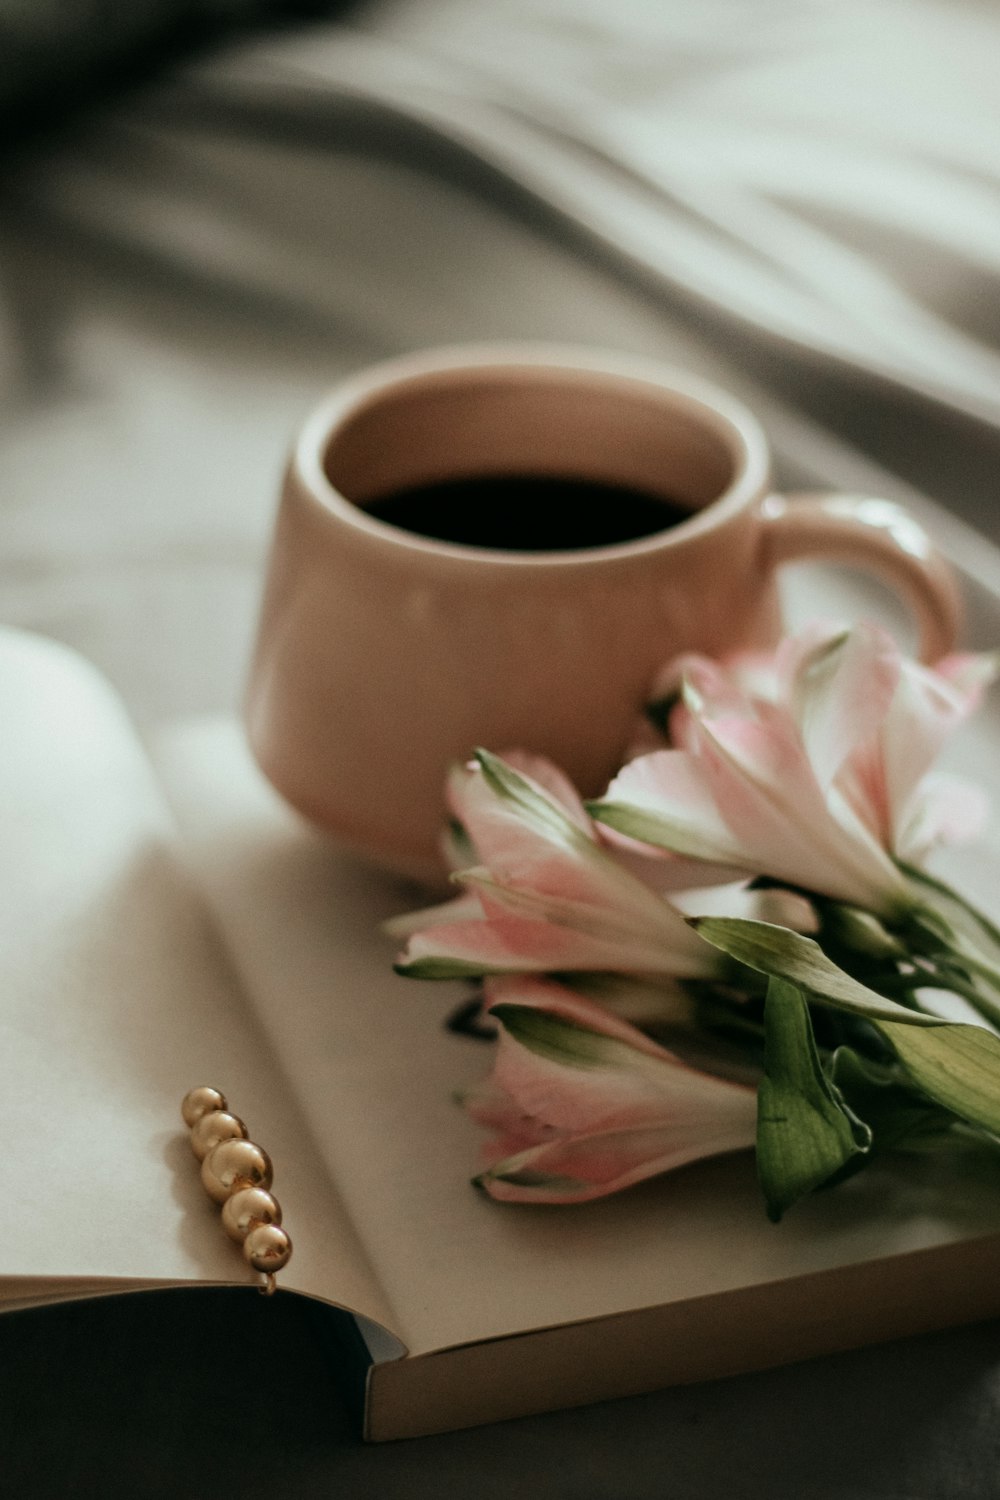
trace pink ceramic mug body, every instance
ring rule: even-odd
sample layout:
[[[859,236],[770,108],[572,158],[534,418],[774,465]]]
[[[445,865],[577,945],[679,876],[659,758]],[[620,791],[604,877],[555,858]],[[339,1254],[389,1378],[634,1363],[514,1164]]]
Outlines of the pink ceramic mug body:
[[[588,795],[600,793],[615,770],[653,676],[671,654],[694,649],[714,654],[774,644],[781,630],[774,572],[782,560],[823,555],[863,565],[888,578],[918,614],[925,656],[935,657],[953,644],[958,610],[951,575],[913,519],[888,502],[849,497],[788,501],[770,492],[768,443],[754,417],[732,398],[682,373],[625,357],[574,350],[512,347],[433,352],[376,366],[343,383],[305,425],[288,464],[248,697],[247,721],[253,752],[272,783],[300,811],[366,857],[402,873],[439,878],[443,781],[448,765],[480,744],[500,752],[519,746],[553,757]],[[445,479],[493,474],[549,475],[601,481],[668,497],[691,513],[679,526],[610,547],[544,553],[498,551],[431,540],[366,515],[365,504],[385,494]]]

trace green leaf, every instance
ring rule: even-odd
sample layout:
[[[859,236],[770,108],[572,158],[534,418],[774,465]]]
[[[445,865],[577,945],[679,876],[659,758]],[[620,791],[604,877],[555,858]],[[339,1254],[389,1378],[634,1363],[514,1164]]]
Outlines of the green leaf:
[[[450,818],[447,823],[445,833],[449,863],[456,869],[463,869],[475,865],[478,860],[477,852],[470,836],[461,821],[456,818]]]
[[[585,1028],[547,1011],[511,1003],[502,1003],[492,1007],[489,1013],[515,1040],[535,1054],[565,1066],[583,1068],[613,1065],[617,1054],[631,1052],[630,1048],[600,1032]]]
[[[907,950],[873,913],[841,902],[825,901],[818,908],[821,914],[823,939],[837,948],[842,948],[855,955],[876,961],[895,960],[907,957]]]
[[[901,1025],[883,1023],[879,1026],[912,1079],[933,1099],[965,1120],[1000,1136],[1000,1038],[983,1027],[961,1023],[947,1023],[933,1031]]]
[[[786,928],[754,920],[737,918],[704,917],[691,919],[691,923],[704,939],[748,967],[768,975],[785,979],[805,990],[815,999],[874,1021],[890,1021],[914,1027],[941,1028],[947,1024],[942,1019],[909,1009],[882,995],[850,976],[829,958],[815,940]]]
[[[642,842],[702,861],[724,865],[741,866],[739,852],[730,844],[712,841],[705,833],[697,817],[685,822],[648,808],[613,801],[595,800],[585,803],[587,811],[595,820]]]
[[[698,1006],[694,995],[684,983],[665,974],[650,979],[609,971],[574,971],[565,974],[553,973],[550,977],[556,982],[563,983],[580,995],[593,1000],[616,1016],[644,1029],[656,1026],[694,1027],[698,1020]]]
[[[776,1222],[792,1204],[843,1170],[849,1163],[868,1152],[871,1142],[871,1130],[846,1107],[838,1091],[825,1076],[814,1041],[808,1008],[799,988],[782,980],[771,979],[765,1009],[765,1075],[758,1087],[757,1170],[769,1217]]]
[[[484,977],[484,963],[442,956],[425,955],[408,962],[400,961],[393,965],[395,972],[403,977],[428,980],[477,979]]]
[[[866,1121],[873,1133],[872,1152],[928,1150],[956,1141],[956,1132],[963,1130],[953,1112],[931,1101],[920,1091],[905,1080],[898,1064],[885,1065],[861,1056],[849,1046],[838,1048],[833,1060],[833,1081],[851,1110]]]
[[[1000,1135],[1000,1037],[981,1026],[950,1022],[903,1007],[854,980],[829,959],[812,939],[769,924],[729,918],[702,918],[692,923],[705,939],[753,969],[794,982],[813,1000],[868,1018],[894,1050],[909,1075],[928,1096],[967,1121]]]
[[[525,1169],[516,1169],[504,1170],[504,1164],[501,1163],[471,1179],[474,1186],[484,1189],[490,1181],[497,1181],[529,1189],[543,1189],[549,1193],[560,1192],[568,1195],[577,1193],[587,1185],[579,1179],[566,1176]]]
[[[492,753],[480,748],[475,751],[475,758],[481,769],[485,780],[494,794],[504,801],[513,804],[527,825],[550,838],[561,840],[572,848],[581,848],[592,854],[598,852],[598,846],[557,803],[541,793],[529,780]]]

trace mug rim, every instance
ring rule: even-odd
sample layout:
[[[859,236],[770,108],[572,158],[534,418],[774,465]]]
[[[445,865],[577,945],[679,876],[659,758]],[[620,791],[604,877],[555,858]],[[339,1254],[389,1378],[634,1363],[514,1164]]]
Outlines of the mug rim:
[[[720,527],[770,491],[770,447],[761,423],[739,399],[699,376],[658,360],[587,346],[509,341],[489,344],[450,345],[379,361],[340,380],[307,418],[292,448],[291,467],[318,510],[370,541],[393,546],[427,560],[450,560],[472,566],[501,568],[569,568],[623,561],[679,546]],[[724,443],[733,461],[733,474],[723,492],[672,526],[640,537],[595,547],[533,551],[495,548],[431,538],[378,519],[338,490],[327,474],[326,463],[337,430],[379,395],[435,376],[486,375],[515,376],[519,369],[558,380],[605,376],[624,385],[649,387],[695,418]]]

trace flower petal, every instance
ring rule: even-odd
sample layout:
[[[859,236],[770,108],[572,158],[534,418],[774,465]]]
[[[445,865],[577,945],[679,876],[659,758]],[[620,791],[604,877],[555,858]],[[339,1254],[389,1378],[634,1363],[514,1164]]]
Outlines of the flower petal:
[[[452,780],[454,804],[474,842],[481,861],[496,882],[511,889],[523,889],[595,905],[633,905],[645,910],[655,924],[659,903],[655,895],[623,869],[609,851],[600,845],[589,817],[581,828],[579,805],[568,811],[543,788],[495,756],[478,752],[478,768],[468,773],[463,783]]]
[[[640,1028],[653,1029],[661,1028],[690,1029],[697,1023],[698,1007],[687,985],[672,976],[662,974],[651,977],[632,975],[609,971],[574,971],[572,977],[574,994],[591,1000],[605,1011]],[[488,1004],[494,1003],[494,988],[521,981],[502,979],[489,981],[486,985]]]
[[[556,1128],[544,1124],[526,1113],[514,1099],[489,1079],[481,1084],[458,1095],[457,1100],[476,1123],[495,1132],[494,1137],[483,1148],[484,1160],[488,1164],[552,1139]]]
[[[510,915],[527,918],[572,932],[590,943],[600,943],[620,955],[613,966],[627,971],[709,976],[719,971],[713,955],[695,935],[680,913],[665,900],[656,897],[641,905],[626,901],[600,906],[526,889],[510,888],[493,881],[486,871],[465,871],[460,878],[476,889],[488,917],[502,919]]]
[[[397,971],[415,978],[456,978],[508,973],[522,974],[584,970],[633,970],[637,955],[622,943],[528,917],[510,914],[445,925],[414,934],[397,963]],[[664,954],[657,966],[671,972]]]
[[[790,708],[801,735],[807,759],[820,788],[826,789],[854,750],[874,736],[889,709],[900,673],[900,651],[886,631],[872,625],[861,625],[819,638],[809,650],[799,653],[790,686]]]
[[[742,1119],[755,1090],[702,1072],[688,1065],[619,1018],[601,1013],[599,1007],[566,993],[567,998],[546,1000],[545,1006],[504,1002],[490,1008],[501,1027],[492,1082],[515,1098],[524,1111],[567,1133],[631,1129],[659,1123],[735,1117]]]
[[[958,695],[961,702],[963,716],[973,712],[981,703],[984,690],[1000,676],[1000,651],[980,653],[954,653],[936,662],[933,669],[936,674],[950,684]]]
[[[487,1147],[488,1166],[478,1181],[493,1197],[515,1201],[578,1202],[607,1194],[701,1156],[748,1146],[753,1143],[756,1125],[755,1089],[693,1069],[624,1020],[564,986],[538,980],[501,980],[491,984],[491,1012],[501,1026],[493,1076],[466,1101],[475,1118],[500,1132]]]
[[[498,758],[540,788],[565,811],[572,821],[590,838],[595,838],[592,824],[576,788],[560,767],[547,758],[521,750],[506,751]]]
[[[604,799],[590,808],[594,815],[627,835],[755,875],[766,875],[795,886],[884,910],[905,902],[907,886],[881,843],[838,787],[823,788],[816,778],[794,720],[780,705],[757,703],[752,714],[731,713],[701,718],[702,699],[697,682],[689,681],[686,691],[692,714],[688,751],[663,751],[630,763],[613,781]]]
[[[381,928],[388,936],[398,939],[406,939],[418,932],[429,928],[482,918],[483,913],[482,904],[474,891],[466,890],[448,901],[410,913],[399,915],[385,921]]]
[[[758,889],[748,887],[745,881],[737,884],[717,885],[678,893],[675,900],[678,909],[689,917],[724,916],[755,920],[789,928],[796,932],[813,933],[818,930],[819,923],[815,908],[803,895],[777,887]]]
[[[802,888],[883,910],[907,899],[907,887],[888,854],[834,788],[824,796],[792,724],[782,712],[765,706],[759,720],[727,719],[700,724],[700,764],[720,814],[741,849],[741,865],[748,873],[763,874]]]
[[[568,811],[542,787],[505,762],[480,751],[479,769],[452,783],[455,805],[471,834],[485,866],[459,877],[478,886],[486,908],[488,896],[502,911],[577,930],[584,936],[631,949],[613,961],[614,967],[700,974],[712,972],[704,951],[669,904],[598,839],[578,800]],[[559,777],[549,769],[549,781],[558,788]],[[613,964],[607,956],[600,967]],[[586,819],[585,831],[577,822]]]
[[[482,861],[491,865],[498,860],[517,860],[536,849],[539,843],[575,853],[595,838],[588,818],[579,812],[579,800],[572,794],[569,808],[543,785],[489,752],[478,751],[474,760],[464,767],[453,768],[446,790],[450,808],[469,833]],[[568,784],[560,780],[560,790],[565,796]],[[549,780],[559,775],[552,766]]]
[[[911,864],[921,864],[932,849],[938,846],[968,842],[980,834],[988,818],[990,807],[989,798],[980,787],[957,776],[946,773],[934,773],[924,778],[896,833],[896,852],[901,859]]]
[[[617,863],[632,873],[645,885],[668,899],[679,892],[709,885],[726,885],[744,878],[744,871],[736,868],[676,854],[662,847],[643,842],[621,832],[607,823],[595,824],[600,843],[611,850]]]
[[[921,783],[954,730],[968,715],[976,701],[979,687],[966,683],[959,686],[937,671],[909,662],[904,665],[896,693],[879,737],[878,752],[883,775],[886,834],[895,849],[905,823],[912,823],[912,803]]]
[[[752,1147],[755,1138],[756,1105],[751,1091],[744,1120],[733,1119],[713,1129],[698,1121],[681,1128],[670,1126],[640,1130],[583,1134],[536,1145],[494,1164],[475,1180],[496,1201],[531,1203],[583,1203],[613,1194],[654,1176],[671,1171],[698,1159]]]
[[[589,805],[589,811],[601,822],[631,838],[671,850],[676,853],[730,868],[746,869],[746,855],[720,815],[702,766],[688,751],[666,749],[638,759],[625,766],[612,781],[602,799]]]
[[[611,1011],[602,1003],[577,989],[549,980],[532,977],[499,978],[489,982],[487,996],[488,1008],[503,1004],[543,1011],[571,1025],[626,1044],[653,1057],[671,1057],[666,1051],[625,1019]]]

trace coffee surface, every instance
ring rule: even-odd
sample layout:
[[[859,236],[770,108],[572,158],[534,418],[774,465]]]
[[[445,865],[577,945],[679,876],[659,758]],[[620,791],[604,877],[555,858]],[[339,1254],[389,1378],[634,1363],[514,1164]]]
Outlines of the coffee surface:
[[[653,535],[686,520],[691,512],[667,498],[632,488],[576,478],[521,474],[458,478],[396,491],[364,503],[364,509],[373,517],[412,533],[432,539],[486,549],[518,551],[567,551],[614,545]]]

